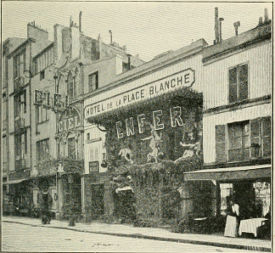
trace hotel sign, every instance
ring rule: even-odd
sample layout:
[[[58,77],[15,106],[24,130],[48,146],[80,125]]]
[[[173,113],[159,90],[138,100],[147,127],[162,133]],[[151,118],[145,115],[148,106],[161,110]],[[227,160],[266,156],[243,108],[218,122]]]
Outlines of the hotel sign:
[[[98,115],[102,113],[106,112],[138,102],[146,100],[179,89],[186,87],[191,87],[195,81],[195,71],[190,68],[184,70],[165,77],[146,84],[140,87],[120,94],[113,97],[97,103],[89,105],[85,108],[85,119]]]

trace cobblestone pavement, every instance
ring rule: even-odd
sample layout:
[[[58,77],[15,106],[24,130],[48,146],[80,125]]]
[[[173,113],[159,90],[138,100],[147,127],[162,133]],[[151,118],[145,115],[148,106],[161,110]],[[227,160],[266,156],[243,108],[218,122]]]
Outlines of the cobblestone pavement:
[[[199,245],[170,242],[159,241],[144,239],[138,239],[95,234],[47,227],[34,227],[29,225],[6,223],[2,223],[2,251],[39,252],[58,252],[71,251],[78,252],[82,251],[97,252],[173,252],[230,252],[252,252],[249,251],[225,248]]]

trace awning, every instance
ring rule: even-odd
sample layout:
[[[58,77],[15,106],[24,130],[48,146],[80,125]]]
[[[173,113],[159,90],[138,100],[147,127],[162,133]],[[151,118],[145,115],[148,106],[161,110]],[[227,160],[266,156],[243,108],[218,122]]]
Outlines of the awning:
[[[260,165],[250,166],[236,167],[224,168],[208,169],[190,172],[185,172],[184,175],[184,181],[204,181],[206,180],[225,181],[248,180],[268,178],[271,178],[271,164],[266,164],[268,165]]]
[[[22,183],[20,182],[27,180],[25,179],[19,179],[17,180],[13,180],[5,182],[3,182],[3,185],[14,184]]]

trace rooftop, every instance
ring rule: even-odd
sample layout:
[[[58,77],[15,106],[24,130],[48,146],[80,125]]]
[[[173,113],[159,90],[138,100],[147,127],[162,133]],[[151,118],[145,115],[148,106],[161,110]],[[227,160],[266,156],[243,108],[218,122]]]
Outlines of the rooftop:
[[[238,35],[225,40],[223,40],[219,43],[215,45],[210,46],[204,49],[203,54],[203,62],[207,62],[207,61],[220,56],[227,53],[247,46],[251,44],[271,38],[271,23],[269,22],[268,24],[260,25],[255,28],[245,32]]]

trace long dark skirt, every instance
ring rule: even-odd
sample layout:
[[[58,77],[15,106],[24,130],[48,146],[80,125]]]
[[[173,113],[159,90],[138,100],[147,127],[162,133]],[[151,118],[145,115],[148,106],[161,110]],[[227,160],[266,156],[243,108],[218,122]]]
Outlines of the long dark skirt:
[[[43,209],[41,212],[41,218],[42,224],[50,224],[51,220],[51,214],[49,210],[47,209]]]

